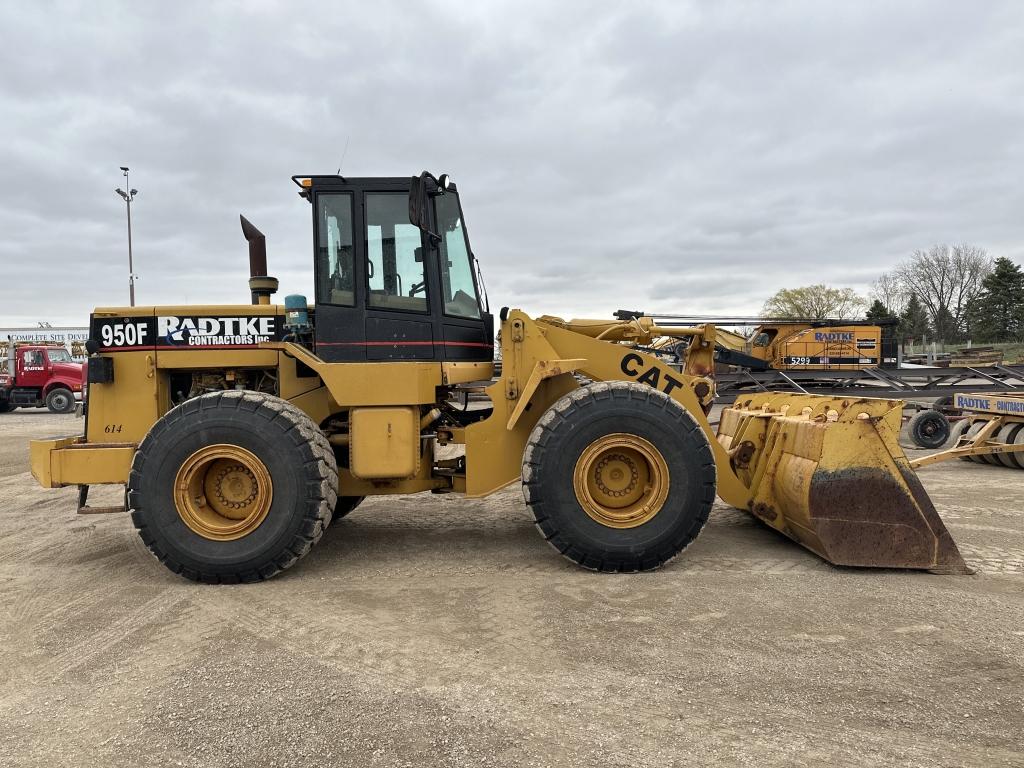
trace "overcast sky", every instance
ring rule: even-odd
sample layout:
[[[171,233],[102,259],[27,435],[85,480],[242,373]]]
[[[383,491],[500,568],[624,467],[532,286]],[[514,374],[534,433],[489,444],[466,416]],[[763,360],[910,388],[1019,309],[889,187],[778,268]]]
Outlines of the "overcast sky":
[[[237,219],[242,212],[267,234],[270,270],[285,293],[312,293],[310,212],[287,177],[295,173],[334,173],[346,146],[343,175],[412,175],[422,170],[448,172],[459,185],[473,246],[482,265],[493,305],[571,316],[603,316],[619,308],[702,313],[757,313],[767,295],[782,287],[824,282],[867,291],[869,281],[917,248],[940,242],[971,242],[1016,260],[1024,260],[1024,6],[1016,2],[632,2],[599,4],[460,2],[4,3],[0,18],[0,324],[84,324],[92,306],[128,304],[125,216],[118,165],[131,166],[138,304],[248,302],[246,248]]]

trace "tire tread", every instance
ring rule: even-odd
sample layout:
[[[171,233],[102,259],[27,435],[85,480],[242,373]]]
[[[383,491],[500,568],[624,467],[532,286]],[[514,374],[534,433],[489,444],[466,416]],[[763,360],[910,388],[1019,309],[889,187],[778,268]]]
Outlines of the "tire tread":
[[[535,525],[545,540],[561,554],[584,568],[607,572],[635,572],[655,569],[670,561],[688,546],[697,536],[707,520],[716,495],[716,467],[713,454],[701,427],[677,402],[654,388],[632,382],[598,382],[575,390],[555,402],[538,421],[528,440],[524,453],[522,478],[524,497],[534,516]],[[608,401],[638,401],[663,410],[667,420],[674,421],[678,436],[698,453],[701,460],[699,466],[704,478],[699,490],[699,510],[690,526],[654,550],[628,555],[605,553],[601,556],[582,551],[556,525],[556,517],[547,511],[541,486],[542,470],[553,438],[562,426],[586,417],[584,412],[599,402]]]
[[[338,471],[334,454],[325,436],[307,414],[293,404],[269,394],[246,390],[230,390],[203,395],[190,399],[172,409],[160,419],[143,439],[134,455],[128,483],[128,500],[132,521],[144,543],[157,559],[173,572],[192,580],[210,583],[228,583],[251,582],[268,579],[293,565],[317,543],[330,523],[337,496]],[[254,413],[269,422],[281,421],[288,427],[285,432],[303,455],[307,491],[313,491],[308,497],[303,522],[299,530],[281,552],[264,565],[254,570],[221,573],[200,571],[187,568],[162,549],[149,528],[139,489],[148,454],[162,434],[184,418],[205,410],[233,408]]]

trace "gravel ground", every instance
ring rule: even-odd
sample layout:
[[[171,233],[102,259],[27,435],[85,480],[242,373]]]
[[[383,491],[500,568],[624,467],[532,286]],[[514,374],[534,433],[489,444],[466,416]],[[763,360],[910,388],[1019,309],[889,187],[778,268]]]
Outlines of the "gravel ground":
[[[0,766],[237,766],[346,765],[373,766],[555,766],[568,765],[1021,766],[1024,751],[1024,472],[951,461],[919,473],[975,575],[955,576],[832,568],[743,514],[718,505],[696,544],[660,572],[625,576],[592,574],[565,562],[537,535],[517,487],[480,502],[433,496],[372,499],[328,531],[320,545],[294,569],[264,585],[208,587],[185,582],[167,571],[148,553],[124,515],[76,516],[75,489],[39,490],[26,469],[28,439],[77,432],[82,422],[41,411],[20,411],[0,417]],[[113,488],[90,501],[118,501]]]

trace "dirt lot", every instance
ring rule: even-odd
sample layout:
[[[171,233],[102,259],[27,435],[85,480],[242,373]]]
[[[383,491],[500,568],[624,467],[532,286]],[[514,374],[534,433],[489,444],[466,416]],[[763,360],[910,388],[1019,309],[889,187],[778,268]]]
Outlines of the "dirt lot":
[[[536,533],[517,487],[475,503],[430,496],[371,500],[330,530],[310,556],[280,578],[255,586],[208,587],[182,581],[151,558],[125,516],[75,516],[75,490],[43,491],[28,474],[26,444],[31,437],[75,433],[82,422],[40,411],[0,415],[0,766],[537,765],[784,765],[1019,766],[1024,764],[1024,472],[956,462],[921,470],[922,479],[976,575],[959,577],[833,568],[742,514],[719,506],[696,544],[662,571],[625,577],[584,572],[562,560]]]

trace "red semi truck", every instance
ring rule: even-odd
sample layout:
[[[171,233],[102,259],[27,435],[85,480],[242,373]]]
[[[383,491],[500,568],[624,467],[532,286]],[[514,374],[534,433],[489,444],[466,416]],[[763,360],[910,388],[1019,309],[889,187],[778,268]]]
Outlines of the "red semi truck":
[[[40,407],[44,405],[51,411],[57,413],[67,413],[74,409],[76,401],[82,394],[82,364],[74,362],[69,352],[63,345],[31,344],[9,344],[6,358],[0,358],[0,414],[18,407]]]

